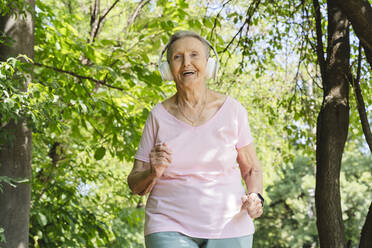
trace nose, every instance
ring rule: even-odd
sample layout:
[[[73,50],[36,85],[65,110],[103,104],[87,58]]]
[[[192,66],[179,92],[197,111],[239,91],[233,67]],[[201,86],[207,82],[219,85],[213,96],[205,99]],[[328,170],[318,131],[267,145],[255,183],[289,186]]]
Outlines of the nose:
[[[185,67],[189,65],[190,64],[190,60],[189,56],[184,56],[183,66]]]

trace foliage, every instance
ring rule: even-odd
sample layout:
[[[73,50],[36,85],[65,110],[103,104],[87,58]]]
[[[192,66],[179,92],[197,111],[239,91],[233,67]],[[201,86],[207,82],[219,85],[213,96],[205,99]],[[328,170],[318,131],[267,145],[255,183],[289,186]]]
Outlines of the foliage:
[[[266,189],[269,201],[265,209],[265,213],[256,224],[257,232],[255,235],[255,246],[260,247],[319,247],[318,237],[317,239],[315,204],[314,200],[315,186],[315,162],[311,159],[298,154],[293,162],[281,165],[280,168],[273,181]],[[365,220],[372,195],[369,189],[369,183],[372,179],[370,171],[371,157],[367,157],[357,148],[359,141],[350,143],[343,161],[343,169],[341,173],[341,186],[342,202],[347,240],[351,241],[352,247],[356,247],[359,241],[360,235],[360,231]]]
[[[0,227],[0,242],[5,242],[6,240],[5,239],[4,232],[5,230],[4,229]]]
[[[1,16],[17,14],[18,13],[14,10],[21,10],[17,12],[21,15],[23,15],[26,11],[24,10],[29,10],[30,6],[24,1],[26,0],[1,0],[0,3],[0,12]]]
[[[16,123],[20,121],[20,118],[32,119],[33,115],[29,101],[29,94],[24,90],[23,85],[24,81],[27,80],[22,65],[23,63],[18,59],[22,57],[28,61],[31,61],[25,56],[21,56],[17,58],[9,58],[4,62],[0,62],[0,110],[1,114],[0,119],[0,123],[3,124],[8,123],[12,118]]]
[[[227,5],[203,1],[148,1],[134,17],[139,1],[119,1],[103,20],[96,36],[92,38],[92,13],[89,9],[92,1],[84,0],[57,1],[53,0],[37,1],[35,17],[35,60],[31,61],[24,57],[12,58],[0,64],[0,118],[2,125],[11,119],[25,118],[33,129],[32,180],[32,206],[30,216],[30,245],[34,247],[143,247],[143,199],[130,193],[126,180],[150,107],[175,93],[174,83],[163,83],[157,70],[157,59],[170,34],[179,29],[193,29],[209,39],[219,52],[221,68],[217,82],[209,82],[209,87],[235,97],[247,108],[258,154],[264,167],[266,209],[264,216],[256,221],[255,247],[310,247],[317,244],[314,211],[314,171],[316,115],[322,99],[319,73],[316,63],[314,25],[311,1],[261,1],[254,12],[255,1],[230,1]],[[345,226],[348,239],[357,244],[361,227],[368,208],[368,191],[371,181],[370,160],[363,151],[362,134],[353,96],[351,102],[351,123],[341,179]],[[370,69],[363,64],[362,89],[367,106],[371,107]],[[16,82],[29,79],[26,61],[33,64],[33,77],[26,92]],[[239,29],[250,15],[250,23],[233,39]],[[101,1],[101,10],[108,9],[113,1]],[[357,55],[354,49],[352,59]]]

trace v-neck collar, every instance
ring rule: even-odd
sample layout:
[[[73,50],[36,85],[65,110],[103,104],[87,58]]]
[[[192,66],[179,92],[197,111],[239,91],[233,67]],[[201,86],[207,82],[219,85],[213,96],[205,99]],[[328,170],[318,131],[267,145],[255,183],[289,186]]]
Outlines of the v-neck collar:
[[[166,109],[162,103],[157,104],[160,105],[160,109],[165,112],[168,116],[180,124],[187,127],[192,128],[200,128],[210,123],[220,114],[230,98],[228,95],[225,100],[218,110],[216,111],[212,117],[203,123],[197,126],[194,126],[181,120],[180,120],[170,113]]]

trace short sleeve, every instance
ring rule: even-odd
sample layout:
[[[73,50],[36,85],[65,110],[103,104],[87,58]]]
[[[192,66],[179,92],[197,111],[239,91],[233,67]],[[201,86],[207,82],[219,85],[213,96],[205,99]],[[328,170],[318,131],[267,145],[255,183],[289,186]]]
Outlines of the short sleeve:
[[[138,148],[135,156],[134,157],[135,159],[143,161],[148,163],[150,162],[149,155],[151,151],[155,144],[156,134],[156,124],[153,112],[151,111],[146,121]]]
[[[239,149],[243,147],[248,145],[253,142],[253,138],[251,134],[250,128],[248,120],[248,115],[246,110],[239,102],[238,105],[237,115],[238,133],[238,141],[236,145],[236,149]]]

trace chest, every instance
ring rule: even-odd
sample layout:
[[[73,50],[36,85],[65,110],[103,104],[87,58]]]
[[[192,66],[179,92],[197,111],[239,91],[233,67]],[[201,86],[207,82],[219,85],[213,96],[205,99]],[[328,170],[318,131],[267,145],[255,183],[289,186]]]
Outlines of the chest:
[[[232,167],[236,166],[236,160],[237,154],[236,145],[238,141],[238,129],[235,121],[227,116],[216,116],[202,126],[194,127],[178,123],[175,125],[174,120],[165,120],[159,123],[156,138],[156,143],[166,142],[172,153],[172,162],[166,173],[197,173],[216,171],[214,172],[223,171]]]

